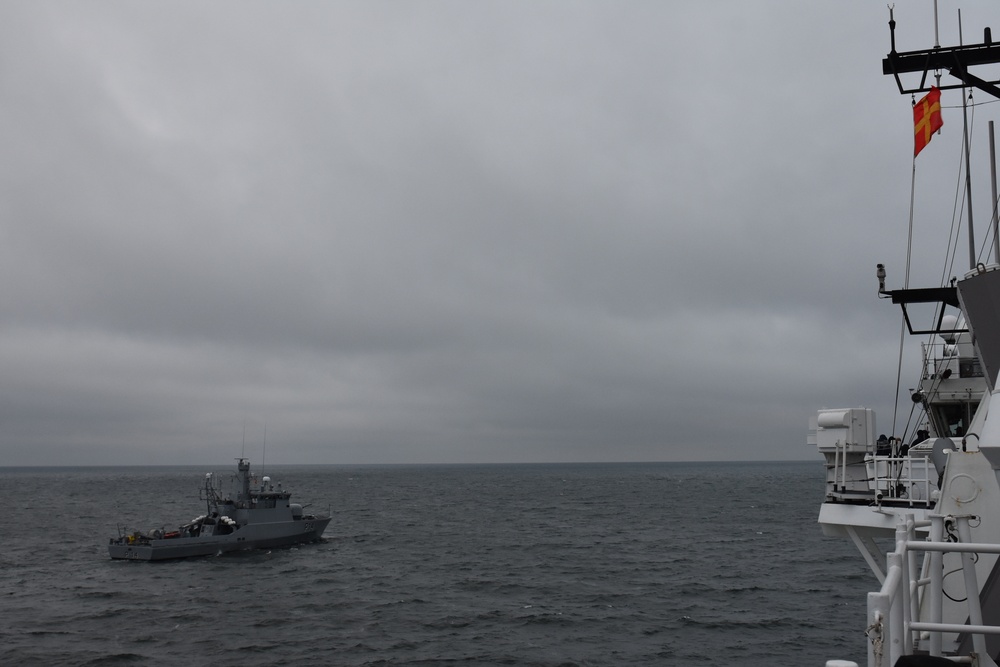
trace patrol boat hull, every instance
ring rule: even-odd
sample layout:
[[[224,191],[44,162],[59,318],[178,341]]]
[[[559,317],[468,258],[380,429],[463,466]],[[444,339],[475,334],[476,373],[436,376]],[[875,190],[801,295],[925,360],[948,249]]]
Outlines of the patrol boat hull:
[[[245,550],[278,548],[320,541],[323,533],[330,521],[328,517],[309,520],[300,520],[278,524],[248,525],[228,535],[213,535],[194,537],[167,537],[159,539],[151,539],[146,543],[109,543],[109,555],[113,559],[152,561],[217,555],[228,552]]]

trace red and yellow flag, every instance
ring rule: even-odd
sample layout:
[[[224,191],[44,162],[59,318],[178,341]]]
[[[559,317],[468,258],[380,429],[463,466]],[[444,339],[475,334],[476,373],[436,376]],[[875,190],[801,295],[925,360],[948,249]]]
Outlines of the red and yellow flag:
[[[928,93],[913,106],[914,128],[915,133],[914,156],[915,158],[930,141],[934,132],[938,131],[943,125],[940,103],[940,90],[933,86]]]

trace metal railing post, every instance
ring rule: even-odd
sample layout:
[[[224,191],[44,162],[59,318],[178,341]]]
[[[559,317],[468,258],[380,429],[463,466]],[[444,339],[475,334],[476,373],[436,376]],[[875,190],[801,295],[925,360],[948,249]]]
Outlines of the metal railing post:
[[[904,607],[905,613],[904,623],[905,627],[906,654],[910,654],[915,646],[916,637],[909,627],[910,622],[914,619],[919,617],[919,611],[917,603],[919,598],[918,588],[919,584],[919,576],[917,554],[912,550],[907,549],[904,553],[906,578],[904,591],[905,601]],[[915,540],[915,516],[909,513],[905,518],[905,528],[903,540]]]
[[[904,612],[905,608],[901,592],[908,587],[908,582],[904,581],[903,557],[897,550],[887,555],[887,570],[892,574],[886,577],[889,583],[891,575],[894,585],[889,591],[889,630],[887,635],[890,660],[889,665],[895,665],[900,656],[904,653]]]
[[[929,593],[930,599],[928,608],[930,623],[941,623],[943,616],[943,556],[941,552],[934,551],[929,554],[930,565],[929,572],[931,581]],[[930,542],[940,542],[943,535],[943,517],[935,515],[931,517]],[[929,652],[930,656],[941,656],[943,643],[941,631],[934,631],[930,633]]]
[[[961,556],[969,610],[969,625],[983,625],[982,610],[979,595],[979,590],[975,566],[975,559],[973,553],[963,552]],[[957,526],[960,540],[964,543],[972,543],[968,516],[956,517]],[[972,633],[974,649],[978,655],[983,656],[987,655],[986,638],[982,633]]]

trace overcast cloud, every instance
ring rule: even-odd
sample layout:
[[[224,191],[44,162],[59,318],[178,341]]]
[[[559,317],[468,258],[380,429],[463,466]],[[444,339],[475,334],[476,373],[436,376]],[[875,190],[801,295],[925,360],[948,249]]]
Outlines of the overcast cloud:
[[[910,103],[880,71],[889,43],[886,4],[868,1],[638,2],[7,2],[0,9],[0,465],[218,463],[239,455],[245,423],[248,455],[258,459],[266,427],[267,459],[277,463],[356,463],[819,459],[806,442],[808,418],[820,407],[874,406],[882,433],[891,431],[900,314],[876,296],[875,263],[888,264],[891,288],[903,282],[912,144]],[[913,287],[938,284],[954,199],[961,116],[948,108],[943,132],[919,160]],[[899,49],[930,46],[930,1],[897,6]],[[962,9],[968,35],[990,24],[981,2]],[[942,43],[958,42],[954,7],[942,2]],[[912,387],[918,371],[911,357],[902,382]],[[988,219],[988,189],[982,187],[980,219]]]

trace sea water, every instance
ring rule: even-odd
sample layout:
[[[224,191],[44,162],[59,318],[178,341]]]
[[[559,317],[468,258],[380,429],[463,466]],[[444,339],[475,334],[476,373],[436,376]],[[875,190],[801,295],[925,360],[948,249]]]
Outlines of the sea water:
[[[822,461],[804,463],[471,465],[467,466],[271,466],[265,473],[293,492],[293,502],[312,503],[306,512],[332,511],[333,519],[321,544],[196,559],[153,563],[109,560],[106,545],[121,523],[132,529],[172,528],[206,511],[196,493],[206,471],[228,474],[227,468],[0,468],[0,664],[7,665],[600,665],[822,665],[832,657],[865,663],[865,593],[878,585],[849,542],[822,536],[816,518],[824,489]]]

